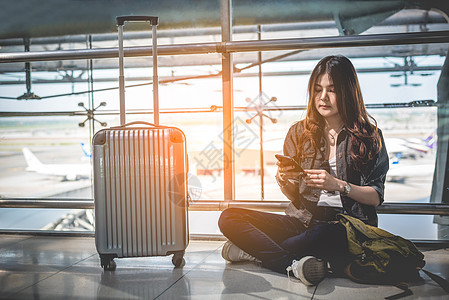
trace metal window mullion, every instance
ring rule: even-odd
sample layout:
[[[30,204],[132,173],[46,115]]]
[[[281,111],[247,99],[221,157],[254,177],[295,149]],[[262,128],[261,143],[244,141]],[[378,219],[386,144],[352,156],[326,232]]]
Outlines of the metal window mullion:
[[[264,40],[260,41],[255,40],[212,43],[181,44],[171,45],[163,45],[158,47],[158,53],[161,55],[175,55],[204,54],[230,52],[242,52],[265,51],[307,49],[341,48],[356,47],[387,46],[415,44],[449,43],[449,31],[430,31],[424,32],[380,34],[349,36],[336,36],[305,38],[281,39]],[[78,50],[66,50],[46,51],[24,52],[0,53],[0,63],[44,61],[76,60],[81,59],[93,59],[118,58],[118,53],[117,48],[104,48],[106,49]],[[129,47],[124,50],[125,57],[133,57],[146,56],[150,55],[152,51],[152,47]],[[226,0],[222,0],[222,2],[229,2]]]
[[[224,180],[224,201],[235,200],[235,171],[234,138],[234,114],[233,91],[233,69],[232,54],[225,51],[222,55],[222,73],[223,107],[223,158]],[[221,0],[221,19],[222,41],[224,43],[232,41],[232,0]]]

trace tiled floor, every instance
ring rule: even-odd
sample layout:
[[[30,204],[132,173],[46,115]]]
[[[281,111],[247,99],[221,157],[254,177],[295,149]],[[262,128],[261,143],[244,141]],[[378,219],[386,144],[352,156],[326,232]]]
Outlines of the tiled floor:
[[[396,287],[386,286],[360,285],[343,278],[327,278],[316,287],[307,287],[295,279],[288,279],[286,275],[274,273],[253,263],[233,264],[226,263],[221,257],[220,253],[223,241],[191,241],[186,253],[186,265],[181,268],[173,268],[170,257],[160,257],[116,259],[117,269],[113,272],[105,272],[101,269],[93,238],[63,237],[39,237],[8,235],[0,235],[0,299],[171,299],[338,299],[380,299],[401,292]],[[403,299],[427,298],[436,299],[448,299],[449,295],[445,294],[443,290],[426,276],[422,275],[423,281],[410,286],[414,295]],[[449,279],[449,249],[426,251],[427,269]]]

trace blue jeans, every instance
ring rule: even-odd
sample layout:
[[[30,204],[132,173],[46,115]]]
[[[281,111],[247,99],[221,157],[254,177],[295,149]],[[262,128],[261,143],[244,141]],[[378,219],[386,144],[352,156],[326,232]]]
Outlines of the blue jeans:
[[[311,255],[328,261],[337,268],[341,269],[342,259],[347,251],[346,229],[338,223],[332,223],[325,220],[314,220],[309,228],[305,228],[303,224],[296,218],[284,215],[237,208],[230,208],[223,211],[218,222],[219,227],[223,234],[233,243],[244,251],[262,261],[262,265],[267,268],[280,273],[286,273],[286,269],[294,260],[298,260],[304,256]]]

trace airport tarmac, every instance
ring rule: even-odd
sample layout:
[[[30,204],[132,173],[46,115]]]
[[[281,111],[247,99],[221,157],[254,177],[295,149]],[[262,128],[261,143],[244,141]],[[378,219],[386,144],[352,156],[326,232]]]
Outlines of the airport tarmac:
[[[91,179],[85,179],[73,181],[63,181],[61,177],[54,177],[26,171],[26,163],[21,152],[14,155],[0,156],[0,196],[7,197],[52,197],[56,195],[60,197],[81,197],[92,198],[90,187]],[[428,176],[409,178],[403,182],[386,182],[385,202],[427,202],[430,195],[433,178]],[[236,176],[236,199],[243,200],[261,200],[260,184],[261,180],[259,175],[239,173]],[[192,174],[201,191],[200,198],[195,199],[218,200],[223,198],[223,178],[222,174],[203,175],[199,176]],[[265,200],[287,200],[281,192],[275,180],[276,166],[265,167],[264,186]],[[36,153],[43,162],[47,163],[62,162],[67,157],[71,157],[73,162],[73,156],[69,151],[61,150],[48,152],[40,152]],[[81,154],[77,154],[80,163]],[[432,157],[425,161],[432,161]],[[55,152],[59,155],[57,160]],[[79,189],[83,192],[76,193]]]
[[[0,197],[6,197],[45,198],[49,197],[64,198],[81,198],[92,199],[91,179],[87,179],[72,181],[63,181],[61,177],[55,177],[25,171],[27,165],[21,151],[21,144],[26,143],[25,139],[14,146],[0,148]],[[0,228],[31,229],[39,229],[50,223],[57,221],[60,217],[70,212],[70,210],[40,209],[2,209],[0,211]],[[437,239],[436,226],[433,222],[433,216],[418,216],[380,215],[380,225],[389,230],[406,237],[420,239]],[[386,182],[385,202],[401,202],[424,203],[429,201],[432,183],[432,176],[423,176],[406,179],[402,182]],[[48,145],[44,143],[38,143],[29,147],[43,163],[51,164],[56,163],[86,163],[82,159],[83,154],[80,146],[71,139],[67,140],[60,138],[57,145]],[[201,175],[191,174],[191,182],[195,182],[195,200],[218,200],[223,199],[223,175],[215,173],[211,175]],[[260,184],[261,180],[259,175],[252,173],[237,172],[235,180],[236,184],[236,200],[261,200]],[[220,233],[216,224],[220,212],[190,212],[190,233]],[[280,191],[275,179],[276,166],[268,164],[265,169],[264,186],[264,200],[288,200]],[[434,161],[434,156],[431,155],[414,161],[404,161],[408,164],[430,162]]]

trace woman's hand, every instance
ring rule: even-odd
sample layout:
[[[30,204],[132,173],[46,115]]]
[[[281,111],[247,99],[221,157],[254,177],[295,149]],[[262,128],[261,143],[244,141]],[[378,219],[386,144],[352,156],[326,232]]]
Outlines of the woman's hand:
[[[332,192],[333,191],[343,192],[346,182],[334,177],[324,170],[318,169],[309,169],[305,171],[306,175],[304,179],[307,186],[313,187]],[[360,186],[351,184],[351,191],[347,196],[360,203],[376,207],[380,204],[379,196],[377,192],[373,187],[369,186]]]
[[[289,179],[291,179],[297,181],[302,172],[293,170],[296,168],[292,165],[288,165],[286,166],[281,163],[279,161],[276,163],[278,166],[278,170],[276,175],[281,182],[285,182]]]
[[[325,170],[319,169],[309,169],[305,170],[306,176],[304,177],[306,185],[312,187],[317,188],[328,191],[341,191],[342,187],[345,183],[331,175]]]

